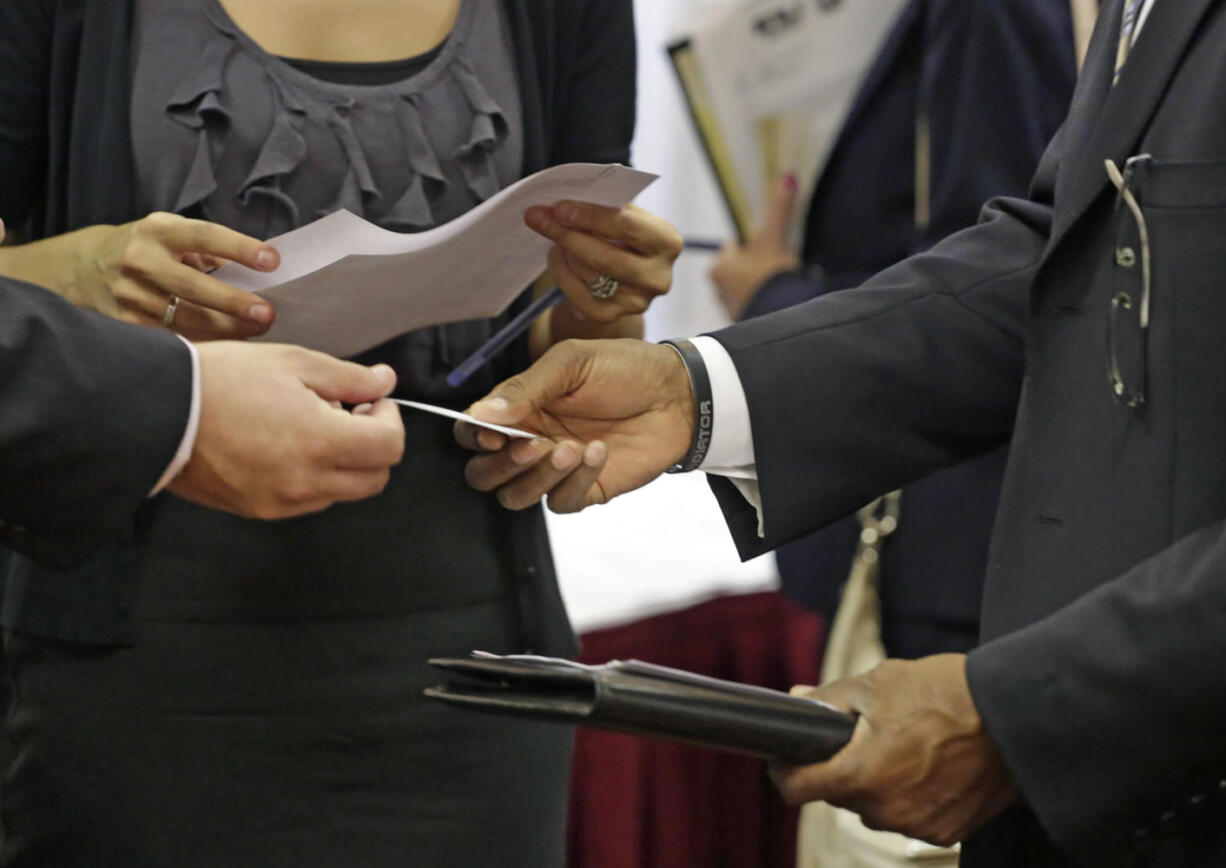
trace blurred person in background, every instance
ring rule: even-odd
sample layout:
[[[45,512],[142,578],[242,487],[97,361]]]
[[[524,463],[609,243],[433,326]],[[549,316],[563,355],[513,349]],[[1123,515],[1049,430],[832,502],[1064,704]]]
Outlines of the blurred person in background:
[[[867,74],[806,206],[801,256],[794,255],[786,237],[798,203],[794,177],[784,177],[775,185],[765,224],[747,243],[726,245],[710,272],[720,299],[732,319],[749,319],[835,291],[857,287],[873,274],[974,223],[984,202],[993,195],[1023,195],[1045,146],[1066,115],[1077,72],[1069,0],[910,0]],[[880,585],[883,643],[890,656],[912,658],[945,651],[965,652],[976,644],[984,568],[1007,449],[1003,448],[959,466],[940,471],[903,489],[898,524],[882,550]],[[862,527],[851,516],[822,531],[781,547],[776,553],[784,591],[832,621]],[[850,377],[845,388],[859,388]]]

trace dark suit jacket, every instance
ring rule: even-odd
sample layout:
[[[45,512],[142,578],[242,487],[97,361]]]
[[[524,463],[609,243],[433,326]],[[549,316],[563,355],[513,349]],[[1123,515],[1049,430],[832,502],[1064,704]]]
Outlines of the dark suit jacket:
[[[131,535],[135,514],[170,463],[183,436],[191,399],[191,361],[186,347],[170,333],[136,328],[74,307],[41,288],[0,277],[0,542],[48,565],[65,567],[81,563],[104,542]]]
[[[1225,865],[1226,644],[1226,309],[1226,4],[1212,0],[1158,0],[1116,87],[1110,86],[1122,5],[1105,5],[1067,121],[1043,158],[1028,199],[990,202],[980,223],[854,289],[733,327],[716,335],[731,353],[747,391],[762,490],[766,539],[757,539],[755,513],[722,480],[715,483],[741,551],[750,555],[793,538],[877,494],[1014,438],[991,549],[982,620],[984,644],[967,658],[972,696],[1028,803],[989,824],[967,842],[963,865]],[[1108,374],[1108,338],[1113,294],[1139,295],[1140,241],[1131,216],[1117,202],[1103,165],[1143,152],[1157,160],[1135,185],[1148,226],[1152,289],[1145,372],[1148,402],[1132,409],[1114,400]],[[1135,318],[1120,317],[1113,332],[1120,350],[1135,354],[1141,333]],[[830,371],[854,370],[861,388],[850,390]]]
[[[952,232],[973,225],[983,202],[993,195],[1024,195],[1044,148],[1066,115],[1076,76],[1069,0],[911,0],[873,63],[843,125],[809,205],[803,256],[809,283],[784,274],[766,283],[751,301],[745,317],[757,316],[836,290],[857,286],[876,272],[928,247]],[[886,647],[892,656],[912,657],[944,650],[968,650],[976,638],[987,549],[1006,456],[1003,449],[910,485],[904,493],[899,530],[885,543],[880,586]],[[832,617],[860,532],[854,517],[777,550],[785,591]],[[920,223],[916,215],[916,137],[919,118],[924,117],[930,142],[928,220]],[[856,388],[854,375],[845,384]]]

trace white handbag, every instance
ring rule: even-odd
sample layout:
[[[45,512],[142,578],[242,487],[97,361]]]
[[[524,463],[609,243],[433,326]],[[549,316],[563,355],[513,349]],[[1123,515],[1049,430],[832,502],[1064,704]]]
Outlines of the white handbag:
[[[881,616],[877,588],[882,541],[897,528],[901,493],[895,491],[858,511],[861,532],[853,562],[828,639],[821,672],[822,683],[866,672],[887,658],[881,639]],[[854,813],[819,801],[803,806],[799,826],[797,867],[807,868],[956,868],[960,849],[939,847],[899,834],[868,829]]]

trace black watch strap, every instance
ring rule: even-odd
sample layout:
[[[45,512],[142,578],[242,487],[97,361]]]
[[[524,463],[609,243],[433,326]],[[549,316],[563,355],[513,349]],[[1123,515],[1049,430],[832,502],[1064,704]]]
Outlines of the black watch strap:
[[[661,342],[677,352],[686,368],[694,396],[694,421],[693,432],[689,449],[679,462],[668,469],[669,473],[687,472],[697,469],[703,462],[710,447],[713,428],[713,398],[709,376],[701,354],[690,340],[666,340]]]

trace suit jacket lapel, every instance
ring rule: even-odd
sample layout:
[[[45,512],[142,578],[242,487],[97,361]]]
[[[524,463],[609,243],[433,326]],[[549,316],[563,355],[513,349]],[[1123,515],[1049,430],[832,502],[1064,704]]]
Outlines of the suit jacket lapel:
[[[1070,111],[1061,134],[1067,143],[1084,143],[1089,141],[1102,113],[1103,106],[1111,90],[1117,42],[1121,26],[1123,3],[1117,0],[1104,8],[1098,20],[1072,99]],[[1080,175],[1074,168],[1076,161],[1070,156],[1061,161],[1057,185],[1057,198],[1061,200],[1063,191]],[[1066,144],[1066,148],[1079,154],[1080,148]]]
[[[1159,105],[1200,22],[1215,0],[1158,0],[1116,84],[1112,87],[1116,42],[1119,37],[1122,4],[1116,0],[1101,24],[1095,46],[1085,66],[1084,103],[1070,117],[1066,135],[1068,157],[1061,172],[1052,242],[1053,248],[1109,184],[1103,163],[1108,157],[1121,164],[1132,154]]]
[[[844,121],[831,154],[841,146],[862,115],[873,106],[877,92],[886,83],[904,48],[915,35],[914,30],[923,28],[925,3],[913,0],[905,6],[860,86]]]
[[[814,212],[823,196],[827,175],[825,169],[841,150],[845,148],[861,118],[873,105],[877,93],[883,86],[916,27],[922,26],[926,0],[911,0],[901,11],[900,16],[866,75],[826,156],[809,201],[805,225],[809,227],[815,224]],[[806,252],[810,241],[806,239]]]

